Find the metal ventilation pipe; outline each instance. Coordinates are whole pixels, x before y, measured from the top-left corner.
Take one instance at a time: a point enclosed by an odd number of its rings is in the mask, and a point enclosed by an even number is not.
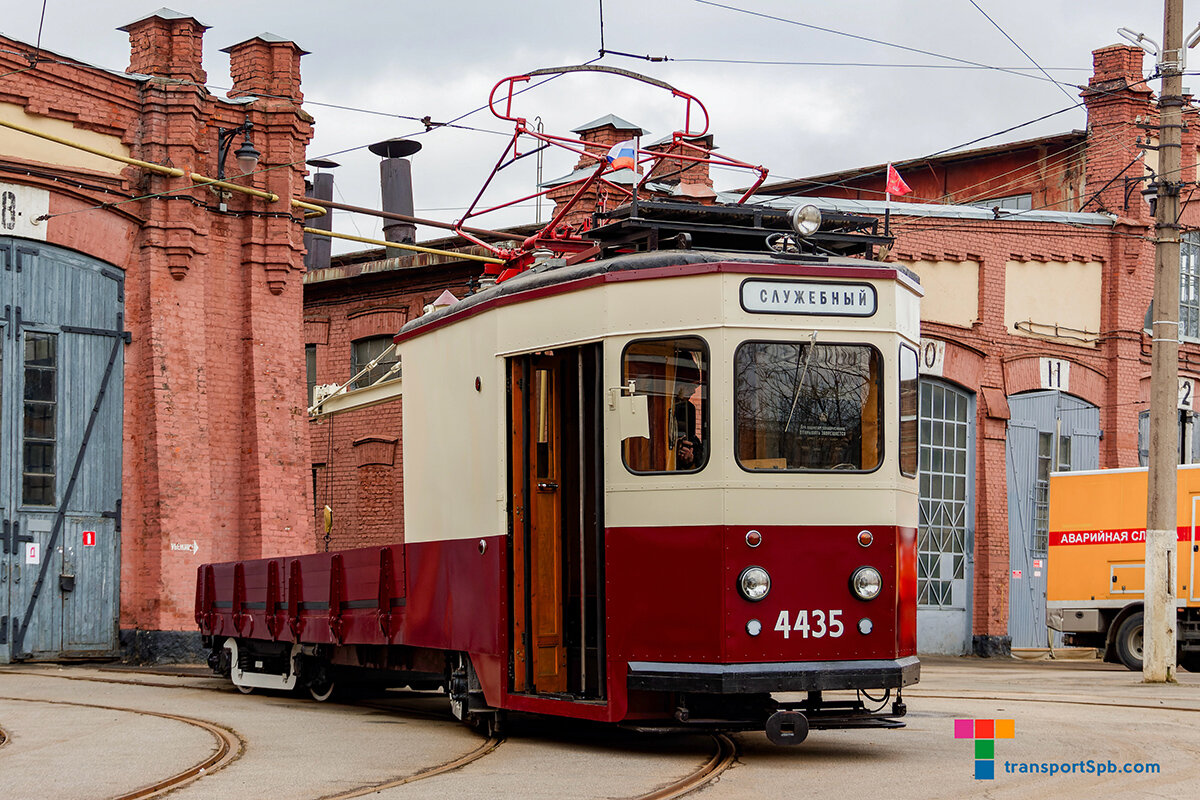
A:
[[[383,159],[380,165],[381,177],[382,209],[387,212],[410,216],[414,214],[413,188],[411,174],[411,163],[406,157],[418,152],[422,146],[420,142],[402,139],[392,139],[370,145],[368,149]],[[416,226],[410,223],[388,220],[384,220],[383,232],[385,241],[401,243],[414,243],[416,238]],[[388,258],[401,256],[401,250],[388,248],[387,253]]]
[[[312,198],[329,201],[333,200],[334,177],[331,173],[319,171],[338,167],[339,163],[329,160],[315,159],[305,163],[318,170],[313,176],[311,184],[306,183],[306,195]],[[306,251],[304,262],[307,270],[325,269],[330,266],[332,240],[328,237],[310,234],[304,234],[304,240]],[[326,214],[311,220],[310,227],[325,230],[332,230],[332,210],[328,210]]]

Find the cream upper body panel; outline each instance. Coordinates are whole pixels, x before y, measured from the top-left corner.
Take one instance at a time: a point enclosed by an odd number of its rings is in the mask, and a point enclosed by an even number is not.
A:
[[[405,378],[403,429],[405,540],[415,542],[503,535],[508,529],[508,357],[587,343],[603,342],[603,385],[611,392],[621,384],[622,352],[630,341],[678,336],[703,338],[710,355],[710,457],[700,472],[635,474],[625,467],[612,404],[604,400],[605,527],[678,525],[917,524],[916,480],[899,474],[897,352],[903,341],[915,347],[919,339],[919,285],[883,265],[845,266],[827,277],[820,268],[806,267],[784,275],[772,262],[759,274],[756,264],[739,262],[727,271],[703,265],[663,275],[666,270],[592,275],[559,284],[529,273],[485,293],[430,320],[408,325],[398,338]],[[817,342],[867,344],[881,353],[885,441],[881,466],[871,473],[748,472],[734,460],[733,359],[737,347],[745,341],[810,341],[815,330]],[[828,282],[874,293],[874,310],[869,316],[754,312],[743,306],[746,280],[770,281],[789,291],[820,291]]]

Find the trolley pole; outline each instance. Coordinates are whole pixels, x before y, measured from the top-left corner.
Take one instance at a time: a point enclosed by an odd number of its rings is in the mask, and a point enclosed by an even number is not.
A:
[[[1145,566],[1143,677],[1145,683],[1173,682],[1176,662],[1176,569],[1177,550],[1178,376],[1180,269],[1179,210],[1181,178],[1181,130],[1183,39],[1183,0],[1165,0],[1163,48],[1158,61],[1163,80],[1159,103],[1159,163],[1158,196],[1155,220],[1155,275],[1153,312],[1149,456]]]

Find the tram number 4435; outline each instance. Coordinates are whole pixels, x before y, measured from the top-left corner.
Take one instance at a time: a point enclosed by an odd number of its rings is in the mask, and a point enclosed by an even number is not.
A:
[[[833,638],[840,637],[844,631],[844,626],[840,618],[843,610],[837,609],[826,611],[818,609],[810,611],[806,610],[796,611],[794,624],[787,610],[781,610],[773,630],[782,632],[785,639],[790,638],[791,632],[796,632],[801,638],[822,638],[827,635]]]

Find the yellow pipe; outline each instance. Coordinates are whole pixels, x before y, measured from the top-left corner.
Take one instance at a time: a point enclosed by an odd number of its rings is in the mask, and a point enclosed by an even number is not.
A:
[[[292,198],[290,202],[292,208],[301,208],[314,213],[307,213],[304,215],[305,219],[323,216],[327,213],[327,208]]]
[[[275,202],[279,200],[279,196],[273,193],[267,192],[253,188],[206,177],[197,173],[190,173],[191,180],[198,185],[215,186],[230,191],[237,192],[261,198],[271,202]]]
[[[320,229],[305,227],[302,232],[311,234],[336,238],[388,248],[395,248],[431,254],[448,256],[460,259],[477,261],[495,264],[505,264],[503,260],[495,258],[466,253],[427,248],[419,246],[372,239],[337,233]]]
[[[173,177],[182,177],[186,174],[183,170],[127,157],[101,150],[10,122],[0,119],[0,126],[50,141],[101,157],[135,166],[153,172]]]

